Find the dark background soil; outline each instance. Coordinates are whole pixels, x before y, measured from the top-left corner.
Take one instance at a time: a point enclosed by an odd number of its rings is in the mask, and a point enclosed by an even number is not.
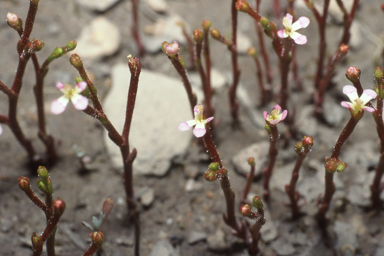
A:
[[[112,167],[102,140],[103,127],[95,120],[72,108],[67,109],[65,115],[54,116],[48,112],[50,103],[58,95],[53,85],[65,74],[73,78],[78,75],[68,62],[68,55],[52,63],[45,80],[46,90],[47,127],[58,141],[59,162],[49,169],[54,186],[54,197],[60,197],[65,200],[67,207],[59,225],[57,236],[57,255],[81,255],[89,245],[88,230],[81,225],[81,220],[90,221],[91,216],[98,215],[103,201],[108,197],[112,197],[116,204],[104,227],[105,238],[103,255],[133,255],[133,228],[126,220],[126,209],[119,171]],[[202,175],[208,163],[201,163],[201,173],[197,179],[205,184],[202,190],[187,193],[184,188],[187,178],[183,171],[184,165],[175,163],[166,176],[162,178],[136,176],[134,182],[137,191],[146,186],[155,189],[155,202],[148,208],[141,208],[141,255],[148,255],[153,245],[162,238],[172,238],[179,241],[181,255],[240,255],[245,250],[240,241],[230,235],[230,229],[226,227],[220,215],[225,211],[225,202],[218,182],[210,183],[205,182]],[[45,218],[42,212],[30,202],[17,185],[17,178],[23,175],[29,177],[36,192],[35,179],[27,165],[27,155],[4,124],[4,131],[0,138],[0,176],[0,255],[31,255],[31,249],[28,245],[32,232],[41,232],[45,226]],[[45,42],[45,48],[38,54],[41,62],[54,48],[78,37],[82,27],[98,15],[103,15],[119,26],[122,40],[119,51],[114,55],[97,61],[85,63],[87,71],[94,75],[94,81],[101,95],[106,94],[110,80],[110,76],[102,76],[97,73],[101,64],[112,65],[137,52],[130,30],[132,19],[128,1],[121,1],[103,14],[93,12],[78,6],[74,0],[63,0],[51,1],[41,0],[33,32],[31,38],[39,38]],[[269,139],[264,130],[253,126],[243,108],[240,108],[241,129],[232,129],[226,89],[215,94],[216,119],[221,120],[215,140],[224,163],[229,171],[233,188],[237,194],[245,184],[245,178],[235,172],[230,161],[237,152],[253,143]],[[179,0],[167,2],[171,13],[177,13],[187,21],[192,29],[199,27],[203,19],[211,19],[214,26],[228,36],[230,32],[230,1]],[[1,0],[0,5],[0,15],[3,21],[0,25],[0,80],[8,85],[12,84],[17,64],[16,44],[18,40],[18,34],[8,27],[5,21],[7,11],[16,13],[24,20],[29,4],[27,0]],[[357,255],[373,255],[383,236],[382,232],[369,232],[384,223],[382,213],[375,214],[339,199],[342,204],[342,213],[333,211],[332,218],[352,223],[357,219],[361,220],[363,230],[359,230]],[[311,17],[311,26],[303,32],[309,37],[308,45],[297,47],[301,78],[303,78],[305,92],[292,91],[294,102],[288,103],[299,110],[310,103],[317,53],[317,26],[310,11],[302,11],[298,16],[305,15]],[[350,82],[343,77],[347,66],[354,65],[362,69],[362,81],[365,88],[373,88],[372,75],[374,68],[372,55],[377,46],[363,33],[363,42],[359,48],[351,49],[346,59],[338,68],[338,79],[329,94],[331,101],[340,102],[341,88]],[[280,236],[287,237],[299,231],[310,237],[319,232],[312,218],[317,209],[314,202],[303,208],[307,215],[295,222],[289,221],[289,211],[281,203],[287,199],[281,191],[273,191],[269,207],[273,219],[277,226]],[[28,65],[19,102],[19,121],[26,134],[40,150],[44,149],[37,137],[37,119],[35,103],[31,88],[34,84],[32,65]],[[338,128],[319,123],[313,152],[307,157],[321,161],[332,152],[332,146],[349,117],[348,111]],[[355,18],[379,37],[383,35],[382,25],[383,17],[379,0],[362,1]],[[225,232],[228,243],[232,245],[230,250],[219,252],[208,251],[205,241],[191,246],[185,240],[191,230],[205,231],[210,237],[220,228]],[[372,148],[377,149],[377,138],[374,121],[367,113],[342,151],[363,141],[372,141]],[[259,99],[253,60],[246,56],[240,56],[241,82],[258,106]],[[212,41],[211,45],[213,66],[225,74],[230,72],[230,56],[224,46]],[[168,60],[162,53],[147,55],[143,62],[154,70],[161,70],[177,77]],[[295,255],[336,255],[336,249],[331,248],[321,241],[315,245],[297,246]],[[81,165],[73,150],[75,144],[92,158],[93,170],[85,174],[80,172]],[[239,14],[239,29],[248,34],[255,43],[254,22],[244,14]],[[342,27],[331,25],[328,31],[329,52],[335,52]],[[359,170],[350,165],[342,176],[347,191],[353,177]],[[279,83],[278,70],[274,54],[270,48],[274,74],[274,87],[277,92]],[[263,1],[263,16],[273,17],[269,1]],[[7,98],[0,94],[0,114],[7,113]],[[251,194],[261,194],[261,180],[254,183]],[[260,243],[266,255],[276,255],[268,244]],[[141,14],[140,27],[151,23],[150,19]],[[59,27],[59,33],[52,35],[48,29],[53,24]],[[294,156],[288,162],[278,159],[277,168],[295,160]],[[296,141],[290,140],[286,151],[291,151]],[[199,151],[194,140],[190,151]],[[187,51],[182,47],[182,54],[187,60]],[[189,161],[188,154],[183,161]],[[269,49],[271,43],[266,39]],[[170,225],[168,219],[174,220]],[[281,23],[275,20],[280,28]],[[306,135],[312,135],[310,130]]]

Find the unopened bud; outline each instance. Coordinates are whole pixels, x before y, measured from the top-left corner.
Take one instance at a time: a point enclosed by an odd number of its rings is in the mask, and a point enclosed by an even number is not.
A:
[[[217,179],[217,175],[216,172],[215,172],[210,169],[209,169],[205,172],[204,177],[206,180],[211,182],[216,180]]]
[[[53,201],[54,215],[57,216],[61,216],[63,213],[66,207],[66,205],[64,201],[59,198],[58,199]]]
[[[254,157],[249,157],[248,160],[248,164],[252,166],[255,166],[255,161]]]
[[[217,173],[217,175],[218,175],[222,177],[223,176],[227,176],[228,174],[228,170],[224,168],[220,169]]]
[[[307,0],[309,1],[305,1],[305,3],[309,9],[313,9],[313,0]]]
[[[8,12],[6,17],[7,21],[7,24],[11,27],[15,29],[15,30],[19,32],[19,31],[22,32],[23,28],[23,23],[22,21],[17,14],[11,13]]]
[[[164,47],[164,51],[166,55],[172,58],[175,58],[178,53],[180,49],[179,45],[177,41],[175,41],[171,44],[165,44]]]
[[[79,69],[83,67],[83,64],[81,58],[80,59],[79,55],[75,54],[72,54],[70,57],[70,62],[74,68],[75,67],[77,69]]]
[[[303,145],[306,147],[312,147],[314,143],[313,142],[313,137],[305,136],[304,137],[302,141]]]
[[[105,217],[106,220],[108,216],[112,210],[114,205],[112,198],[107,198],[104,202],[103,204],[102,211],[104,213]]]
[[[22,176],[18,178],[18,184],[21,190],[25,191],[29,189],[30,189],[30,182],[29,178]]]
[[[260,23],[262,27],[266,30],[268,29],[269,25],[269,20],[265,17],[261,17]]]
[[[242,0],[238,0],[235,4],[236,11],[237,10],[243,12],[248,12],[250,9],[250,7],[247,1]]]
[[[37,232],[33,232],[32,237],[31,235],[31,239],[33,247],[33,248],[37,248],[35,247],[37,246],[39,241],[39,236],[35,233]]]
[[[264,210],[263,201],[262,203],[261,197],[258,196],[254,196],[252,200],[252,205],[259,210]]]
[[[208,168],[211,170],[215,172],[219,170],[220,165],[219,162],[213,162],[209,164]]]
[[[49,178],[49,174],[47,170],[44,166],[39,166],[37,170],[37,172],[40,178],[44,180],[47,180]]]
[[[348,165],[344,162],[340,160],[339,160],[337,164],[337,166],[336,171],[339,172],[343,172],[344,170],[347,166]]]
[[[195,29],[193,32],[193,37],[196,42],[201,43],[203,41],[204,37],[203,32],[202,33],[201,29]]]
[[[219,31],[220,30],[215,29],[211,29],[210,32],[210,33],[213,38],[218,40],[219,39],[221,35]]]
[[[347,79],[354,83],[358,83],[360,80],[361,70],[356,67],[352,66],[348,68],[346,73],[345,75]]]
[[[347,54],[349,49],[349,45],[341,44],[339,47],[339,52],[345,55],[346,54]]]
[[[251,213],[251,206],[248,204],[242,204],[240,208],[239,209],[242,215],[245,217],[249,216]]]
[[[102,231],[95,231],[97,232],[93,232],[91,236],[92,242],[97,245],[101,246],[102,245],[104,236]]]
[[[211,26],[211,21],[209,20],[203,20],[202,25],[204,31],[206,34],[209,30]]]
[[[303,153],[303,146],[302,142],[297,142],[294,149],[297,154],[299,154]]]
[[[74,40],[72,40],[68,42],[66,46],[67,50],[67,51],[71,51],[75,49],[77,45],[77,42]]]
[[[40,51],[45,45],[45,44],[42,40],[38,39],[33,39],[32,42],[32,47],[31,49],[32,53]]]
[[[374,76],[376,81],[378,82],[376,83],[380,83],[384,77],[383,70],[379,67],[377,67],[374,72]]]

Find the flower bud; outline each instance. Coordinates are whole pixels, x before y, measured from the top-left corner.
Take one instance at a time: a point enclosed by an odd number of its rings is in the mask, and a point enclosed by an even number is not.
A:
[[[53,201],[54,215],[57,216],[61,216],[63,213],[65,209],[66,205],[64,201],[59,198],[58,199]]]
[[[339,160],[337,164],[336,172],[337,170],[337,172],[341,172],[344,171],[344,170],[347,166],[348,165],[344,162],[340,160]]]
[[[43,49],[42,48],[46,45],[45,44],[42,40],[38,39],[33,39],[31,43],[32,43],[32,46],[30,50],[32,54],[33,53],[34,53],[39,51]]]
[[[171,44],[165,44],[164,47],[164,51],[166,55],[172,58],[175,58],[177,54],[178,54],[180,49],[179,45],[177,41],[175,41]]]
[[[221,35],[219,31],[220,30],[215,29],[212,29],[211,28],[210,33],[213,38],[218,40],[218,38],[219,40]]]
[[[236,11],[237,10],[243,12],[248,12],[250,9],[250,7],[247,1],[242,0],[238,0],[235,4]]]
[[[100,246],[102,245],[104,236],[102,231],[98,231],[91,233],[91,238],[93,243]]]
[[[382,81],[384,77],[383,70],[379,67],[377,67],[374,72],[374,76],[376,81],[381,81]],[[376,82],[378,83],[380,82]]]
[[[79,69],[83,67],[83,64],[81,58],[80,59],[79,55],[75,54],[72,54],[70,57],[70,62],[74,68],[75,67],[77,69]]]
[[[39,166],[37,170],[37,172],[40,178],[44,180],[47,180],[49,178],[49,174],[47,170],[44,166]]]
[[[11,13],[8,12],[6,17],[7,21],[7,24],[11,27],[15,29],[15,30],[19,32],[19,31],[22,32],[23,28],[23,23],[22,21],[17,14]]]
[[[211,26],[211,21],[209,20],[203,20],[202,25],[204,31],[206,34],[209,30]]]
[[[304,150],[302,142],[297,142],[294,149],[297,154],[299,154],[303,153]]]
[[[201,43],[203,40],[204,36],[202,31],[200,30],[202,29],[195,29],[193,32],[193,37],[196,42]]]
[[[248,164],[252,166],[255,166],[255,161],[254,157],[249,157],[248,160]]]
[[[205,172],[204,177],[205,179],[210,182],[215,181],[217,179],[217,175],[216,172],[215,172],[210,169],[209,169]]]
[[[68,42],[66,46],[67,50],[67,51],[71,51],[75,49],[77,45],[77,42],[74,40],[72,40]]]
[[[213,162],[209,164],[208,168],[211,170],[215,172],[219,170],[220,165],[219,162]]]
[[[358,83],[360,80],[361,70],[356,67],[352,66],[348,68],[346,73],[345,75],[347,79],[354,83]]]
[[[228,170],[224,168],[220,169],[217,173],[217,175],[221,176],[219,177],[226,176],[228,175]]]
[[[304,137],[302,141],[303,145],[306,147],[312,147],[313,145],[313,137],[305,136]]]
[[[30,189],[30,182],[29,178],[22,176],[18,178],[18,184],[21,190],[26,191],[29,189]]]
[[[239,209],[241,213],[244,217],[250,216],[251,212],[251,206],[248,204],[242,204],[240,208]]]
[[[39,236],[35,233],[37,232],[33,232],[32,237],[31,235],[31,239],[33,247],[34,248],[36,248],[38,244],[39,240]]]
[[[247,50],[247,54],[250,56],[256,57],[257,56],[257,52],[255,48],[254,47],[251,47]]]
[[[265,17],[261,17],[260,23],[262,27],[266,30],[268,30],[269,24],[269,20]]]
[[[76,77],[75,79],[76,83],[78,83],[84,81],[82,78],[83,77]]]
[[[40,190],[44,193],[48,193],[48,190],[47,185],[43,180],[37,179],[37,185]]]
[[[308,0],[310,1],[305,1],[305,3],[309,9],[313,9],[313,0]]]
[[[325,170],[330,173],[334,173],[336,171],[337,167],[337,159],[335,158],[326,157],[325,160]]]
[[[254,196],[252,200],[252,205],[259,210],[264,210],[263,201],[262,203],[261,197],[258,196]]]
[[[342,44],[338,47],[340,48],[338,49],[340,53],[345,54],[343,55],[347,54],[349,49],[349,45]]]

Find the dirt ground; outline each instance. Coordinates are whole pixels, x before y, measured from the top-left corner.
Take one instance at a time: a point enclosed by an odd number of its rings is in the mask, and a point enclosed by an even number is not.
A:
[[[53,85],[64,76],[70,76],[73,82],[77,74],[68,61],[69,56],[64,56],[52,63],[45,81],[47,124],[49,132],[55,136],[58,146],[59,162],[49,169],[54,186],[54,197],[61,197],[67,204],[66,210],[59,224],[57,234],[57,255],[82,255],[89,244],[88,230],[81,225],[81,220],[90,221],[92,216],[98,215],[103,201],[109,196],[115,200],[115,206],[104,227],[105,238],[101,255],[133,255],[133,227],[126,220],[126,207],[124,203],[124,192],[120,177],[120,171],[112,167],[102,140],[104,129],[98,122],[71,107],[66,110],[65,115],[55,116],[49,113],[50,102],[57,97],[57,92]],[[148,255],[155,244],[161,239],[170,238],[184,256],[211,255],[246,255],[244,244],[230,234],[230,230],[224,223],[221,216],[226,207],[219,182],[208,183],[202,178],[208,162],[194,163],[202,169],[196,179],[205,185],[199,191],[185,192],[186,177],[183,163],[190,161],[199,149],[195,139],[185,158],[177,159],[166,176],[161,178],[136,176],[134,181],[136,192],[147,186],[155,190],[155,200],[149,208],[140,207],[141,215],[141,255]],[[103,15],[119,27],[122,39],[119,51],[114,55],[97,61],[85,63],[87,71],[94,75],[94,83],[97,87],[100,95],[106,94],[111,77],[98,72],[104,64],[110,66],[125,59],[128,54],[137,52],[130,30],[132,19],[129,1],[121,1],[104,13],[92,12],[78,5],[75,0],[61,0],[51,1],[41,0],[32,37],[45,41],[45,47],[38,55],[41,62],[52,49],[78,37],[82,27],[97,16]],[[4,130],[0,138],[0,255],[31,255],[30,238],[32,232],[41,232],[45,226],[45,218],[41,210],[35,207],[18,187],[16,179],[22,175],[30,177],[32,186],[36,192],[35,179],[27,165],[27,154],[14,138],[9,128],[2,124]],[[326,102],[339,102],[347,99],[341,94],[342,86],[351,83],[343,77],[348,66],[356,66],[362,70],[362,83],[365,88],[373,88],[374,53],[377,47],[368,31],[383,40],[382,22],[383,18],[379,0],[362,1],[355,18],[361,25],[361,44],[349,52],[346,59],[338,66],[333,87],[328,93]],[[215,120],[220,120],[215,141],[225,165],[229,171],[233,188],[238,195],[245,183],[245,178],[234,171],[231,159],[240,150],[256,142],[268,140],[267,132],[253,125],[244,108],[240,107],[241,128],[232,128],[226,89],[217,91],[214,101],[216,112]],[[320,240],[312,239],[320,234],[313,217],[316,212],[316,202],[309,202],[303,209],[305,216],[294,222],[289,219],[289,212],[282,202],[287,201],[286,194],[274,189],[268,207],[271,213],[271,221],[275,223],[280,238],[288,239],[299,232],[309,242],[294,244],[295,255],[339,255],[339,249]],[[384,220],[382,213],[373,213],[352,203],[340,195],[331,208],[331,223],[340,220],[351,224],[358,243],[350,245],[356,249],[356,255],[377,255],[378,248],[384,241],[384,234],[380,227]],[[176,13],[184,18],[192,29],[199,27],[203,19],[211,19],[212,25],[226,35],[230,33],[230,1],[210,0],[168,0],[169,13]],[[8,85],[12,84],[17,64],[17,33],[7,26],[5,19],[7,12],[17,13],[23,20],[28,10],[29,0],[0,0],[0,80]],[[311,20],[310,28],[301,31],[309,37],[308,45],[297,47],[300,75],[304,85],[304,92],[291,90],[292,99],[288,106],[297,108],[297,112],[310,105],[318,48],[317,25],[310,11],[299,9],[298,16],[307,15]],[[44,149],[37,137],[37,115],[32,89],[34,82],[32,66],[29,62],[19,102],[19,121],[26,134],[40,151]],[[303,168],[308,170],[308,159],[321,161],[332,153],[332,146],[350,116],[346,109],[341,122],[335,127],[322,123],[316,123],[315,145]],[[378,142],[374,120],[367,113],[341,152],[345,152],[362,142],[369,141],[376,163],[379,158]],[[253,60],[242,54],[238,59],[242,73],[241,80],[251,99],[255,99],[255,107],[260,103]],[[201,231],[212,237],[219,230],[223,230],[229,248],[223,251],[209,251],[207,242],[203,241],[193,245],[187,243],[188,234],[192,231]],[[223,45],[211,40],[213,66],[230,77],[230,55]],[[178,77],[163,52],[146,56],[142,62],[156,71],[165,71],[172,76]],[[373,167],[362,170],[347,161],[348,167],[344,173],[339,174],[344,184],[344,194],[349,193],[351,186],[360,171],[367,174]],[[247,34],[256,46],[254,23],[247,15],[239,13],[239,30]],[[92,158],[92,170],[84,173],[73,149],[74,144]],[[334,52],[340,37],[341,26],[329,25],[328,36],[328,53]],[[271,88],[278,92],[279,78],[275,55],[271,48],[269,39],[266,40],[273,66],[274,80]],[[263,1],[262,14],[274,20],[281,29],[281,21],[275,19],[269,1]],[[278,255],[269,243],[259,242],[266,255]],[[281,155],[290,155],[297,140],[289,140],[286,149],[281,148]],[[7,112],[7,101],[5,95],[0,95],[0,115]],[[262,180],[253,183],[251,194],[261,195]],[[291,159],[278,158],[276,169],[295,161],[295,155]],[[141,28],[153,22],[141,12],[140,17]],[[331,227],[331,244],[338,242]],[[186,47],[182,47],[182,56],[188,60]],[[312,131],[307,131],[305,135],[312,136]],[[52,33],[53,28],[59,32]]]

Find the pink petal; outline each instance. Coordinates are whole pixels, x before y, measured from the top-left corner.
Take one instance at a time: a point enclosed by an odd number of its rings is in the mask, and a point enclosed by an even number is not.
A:
[[[211,117],[207,119],[206,122],[207,123],[209,123],[212,119],[213,121],[214,117]]]
[[[342,101],[341,104],[341,106],[346,108],[351,109],[352,107],[350,102]]]
[[[282,29],[277,32],[277,33],[280,38],[285,38],[289,35],[286,34],[284,29]]]
[[[84,81],[82,81],[78,83],[77,86],[80,90],[80,92],[81,92],[86,89],[87,85],[88,84]]]
[[[356,93],[357,91],[357,90],[354,86],[350,85],[345,85],[343,88],[343,93],[348,96],[350,94]]]
[[[267,120],[268,118],[268,112],[266,111],[264,111],[263,114],[264,119]]]
[[[365,89],[367,90],[364,90],[360,98],[363,102],[364,105],[371,100],[376,98],[377,96],[376,92],[370,89]]]
[[[309,25],[310,21],[310,19],[306,17],[303,16],[301,17],[294,23],[298,22],[300,24],[301,28],[305,28]]]
[[[190,127],[187,122],[184,122],[180,123],[178,127],[179,131],[186,131],[190,129]]]
[[[295,38],[291,38],[294,39],[295,43],[299,45],[303,45],[307,43],[307,37],[304,35],[299,34],[301,35]]]
[[[195,128],[193,131],[193,133],[197,138],[202,137],[205,135],[206,131],[206,129],[204,128]]]
[[[66,108],[66,104],[63,104],[59,99],[61,98],[54,100],[52,103],[51,108],[51,112],[56,115],[63,113]]]
[[[287,17],[288,21],[289,19],[292,24],[293,16],[291,14],[287,13],[285,17],[286,19]]]
[[[2,126],[0,124],[0,136],[2,134],[3,130]]]
[[[275,125],[281,122],[283,120],[279,119],[274,120],[268,122],[272,125]]]
[[[88,104],[88,99],[85,97],[81,95],[78,95],[74,97],[73,96],[71,100],[74,106],[77,110],[85,110],[87,108]]]
[[[273,110],[278,110],[280,113],[281,109],[280,105],[276,104],[273,108]]]
[[[287,115],[288,111],[286,110],[284,110],[282,114],[281,121],[285,119]]]
[[[371,112],[375,112],[375,109],[370,107],[364,107],[363,109],[367,111],[373,113]]]
[[[64,83],[60,82],[58,82],[56,83],[56,87],[58,90],[62,90],[64,87]]]

